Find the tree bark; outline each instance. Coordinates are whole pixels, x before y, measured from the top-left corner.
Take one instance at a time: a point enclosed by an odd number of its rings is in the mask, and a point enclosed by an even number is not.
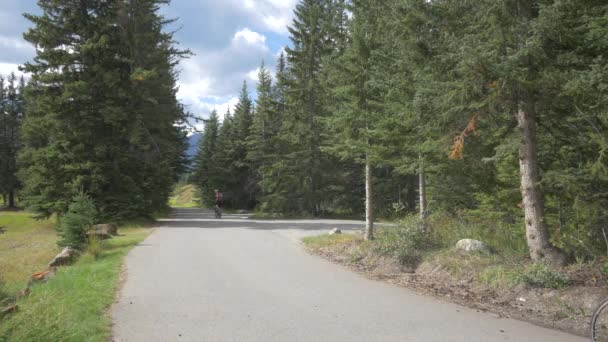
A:
[[[10,190],[8,196],[8,208],[15,208],[15,194],[14,190]]]
[[[552,245],[549,240],[549,235],[544,216],[544,208],[542,192],[539,186],[540,178],[537,156],[536,124],[533,110],[529,108],[519,107],[517,114],[518,127],[521,133],[521,141],[519,149],[519,157],[521,188],[524,209],[526,233],[530,256],[533,261],[545,261],[555,266],[563,266],[566,262],[566,256],[563,252]]]
[[[425,172],[422,155],[423,154],[419,154],[419,170],[418,174],[419,180],[419,214],[420,220],[424,221],[427,217],[426,196]]]
[[[365,237],[364,235],[365,240],[372,240],[374,235],[373,208],[373,198],[372,177],[372,173],[371,164],[368,156],[366,156],[365,171],[365,180],[366,200],[365,204],[366,218]]]

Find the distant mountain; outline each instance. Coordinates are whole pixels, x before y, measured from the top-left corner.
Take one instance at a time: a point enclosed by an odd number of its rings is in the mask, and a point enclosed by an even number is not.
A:
[[[196,133],[188,137],[189,143],[189,147],[187,151],[187,156],[188,154],[189,159],[193,159],[197,151],[197,147],[199,142],[202,135],[202,133]]]

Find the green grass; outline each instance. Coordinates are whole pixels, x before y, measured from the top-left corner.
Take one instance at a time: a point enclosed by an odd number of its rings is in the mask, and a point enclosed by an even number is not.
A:
[[[303,242],[305,246],[313,249],[317,249],[327,247],[335,246],[339,244],[350,243],[356,241],[361,241],[362,239],[356,235],[350,234],[337,234],[331,235],[325,234],[323,235],[307,237],[303,238]]]
[[[193,208],[201,206],[200,202],[200,198],[198,198],[198,189],[195,185],[189,184],[177,184],[174,189],[172,196],[169,200],[169,206],[176,208]]]
[[[96,260],[93,256],[85,253],[73,266],[59,268],[57,275],[47,283],[34,286],[30,296],[18,301],[19,311],[15,314],[7,317],[0,325],[0,341],[108,341],[111,331],[111,320],[106,312],[114,300],[123,259],[129,250],[145,238],[152,230],[134,226],[122,226],[118,229],[121,236],[109,240]]]

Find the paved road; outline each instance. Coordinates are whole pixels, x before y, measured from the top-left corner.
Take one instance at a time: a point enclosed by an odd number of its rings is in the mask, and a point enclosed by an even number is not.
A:
[[[127,277],[118,302],[112,310],[115,341],[332,341],[399,341],[517,341],[586,341],[581,338],[510,319],[499,319],[490,314],[482,313],[420,295],[406,289],[370,280],[305,252],[295,241],[300,236],[314,233],[337,226],[347,230],[360,228],[362,223],[354,221],[253,221],[237,215],[215,221],[210,214],[195,209],[189,210],[181,209],[173,217],[164,221],[159,229],[129,254],[126,261]]]

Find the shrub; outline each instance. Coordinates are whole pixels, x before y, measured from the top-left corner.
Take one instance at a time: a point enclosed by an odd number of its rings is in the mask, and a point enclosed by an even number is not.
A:
[[[86,244],[87,239],[86,232],[94,223],[95,217],[97,214],[97,210],[91,197],[81,192],[74,197],[72,202],[69,207],[67,212],[61,219],[59,230],[60,238],[57,244],[63,247],[70,247],[80,249]]]
[[[564,275],[553,269],[547,264],[538,262],[527,267],[519,277],[519,280],[523,283],[529,286],[534,287],[549,288],[558,289],[566,287],[570,280]]]
[[[379,234],[375,246],[376,252],[383,255],[389,255],[398,259],[400,263],[412,265],[417,264],[420,260],[422,251],[429,249],[431,245],[427,232],[423,223],[416,218],[407,218],[399,223],[396,227],[386,228]]]
[[[608,275],[608,262],[605,262],[601,265],[600,270],[603,274]]]
[[[105,241],[97,236],[98,235],[90,235],[88,238],[87,249],[87,253],[89,253],[94,259],[98,259],[99,255],[100,256],[104,249],[105,245]]]

